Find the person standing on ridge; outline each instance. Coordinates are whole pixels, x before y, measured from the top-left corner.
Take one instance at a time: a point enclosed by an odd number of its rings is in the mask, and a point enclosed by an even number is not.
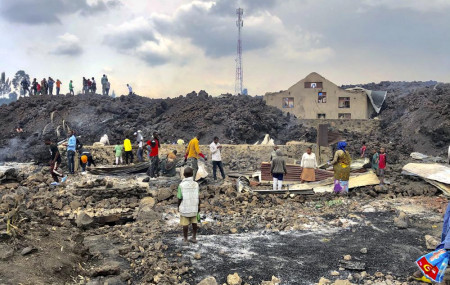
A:
[[[96,94],[96,88],[97,90],[96,86],[96,82],[93,76],[92,78],[92,82],[91,89],[93,94]]]
[[[110,84],[109,80],[107,79],[106,78],[105,91],[106,89],[106,94],[104,95],[109,96]]]
[[[203,133],[199,132],[189,143],[185,154],[185,159],[187,162],[187,166],[191,167],[193,170],[193,178],[195,182],[196,180],[196,175],[198,171],[198,158],[201,157],[207,160],[207,159],[201,152],[199,146],[199,139]]]
[[[62,82],[58,79],[57,78],[56,85],[56,95],[59,95],[60,93],[60,89]]]
[[[70,79],[69,88],[69,93],[73,95],[74,95],[73,85],[73,81],[71,80]]]
[[[104,73],[101,79],[102,91],[102,95],[106,95],[106,84],[108,80],[105,74]]]
[[[36,78],[34,78],[32,84],[31,89],[32,87],[33,95],[37,95],[37,88],[38,82],[37,84]]]
[[[127,85],[129,92],[128,96],[129,95],[132,95],[133,93],[132,87],[128,84]]]
[[[20,84],[21,84],[21,85],[23,92],[23,96],[27,96],[26,95],[28,91],[29,95],[30,97],[31,93],[29,89],[29,83],[27,79],[25,78],[23,78]]]
[[[48,85],[49,95],[53,95],[53,87],[55,82],[50,76],[48,79]]]

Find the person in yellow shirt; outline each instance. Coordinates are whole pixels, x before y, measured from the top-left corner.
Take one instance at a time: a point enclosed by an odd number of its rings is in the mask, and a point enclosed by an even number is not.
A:
[[[130,163],[133,163],[133,159],[132,146],[131,142],[128,135],[127,135],[125,140],[124,141],[125,160],[125,161],[128,166],[128,160],[130,156]]]
[[[201,157],[207,160],[207,159],[201,152],[199,146],[199,142],[198,138],[200,137],[200,134],[196,134],[198,135],[192,139],[191,140],[188,145],[187,150],[186,148],[185,158],[187,166],[192,168],[193,169],[193,173],[194,181],[196,180],[196,175],[198,171],[198,158]]]

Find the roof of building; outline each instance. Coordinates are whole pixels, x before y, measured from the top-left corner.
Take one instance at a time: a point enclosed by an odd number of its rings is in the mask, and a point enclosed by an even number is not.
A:
[[[349,88],[345,90],[352,91],[365,91],[373,107],[377,114],[380,112],[382,105],[383,104],[385,100],[387,95],[387,91],[378,91],[368,90],[361,87],[356,87],[352,88]]]

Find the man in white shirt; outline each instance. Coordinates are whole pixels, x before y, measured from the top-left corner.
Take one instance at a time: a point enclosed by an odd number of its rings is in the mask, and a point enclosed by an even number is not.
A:
[[[143,156],[143,138],[141,130],[138,130],[134,135],[136,136],[136,140],[138,145],[138,151],[137,153],[139,163],[144,161]]]
[[[218,137],[214,137],[214,141],[210,144],[210,150],[212,158],[213,168],[213,177],[216,182],[217,178],[217,174],[216,176],[217,170],[218,166],[221,173],[223,180],[226,177],[224,172],[223,167],[221,156],[221,151],[222,147],[219,142],[219,138]]]
[[[132,88],[128,83],[127,86],[129,91],[129,95],[132,95],[133,93]]]

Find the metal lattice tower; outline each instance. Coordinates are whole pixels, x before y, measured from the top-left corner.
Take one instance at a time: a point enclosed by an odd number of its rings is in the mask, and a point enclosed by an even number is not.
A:
[[[237,18],[236,25],[238,29],[237,55],[236,56],[236,65],[235,86],[235,95],[242,94],[243,88],[243,78],[242,57],[242,49],[241,34],[241,30],[243,26],[243,9],[241,8],[237,8],[239,9],[236,9]]]

